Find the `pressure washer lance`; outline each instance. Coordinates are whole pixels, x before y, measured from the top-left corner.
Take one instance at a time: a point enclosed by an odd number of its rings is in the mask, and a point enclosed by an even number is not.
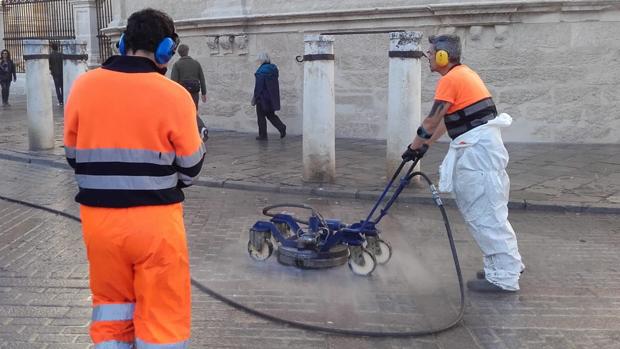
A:
[[[354,336],[383,337],[418,337],[432,335],[449,330],[461,322],[463,316],[465,304],[463,282],[461,271],[454,241],[446,212],[437,190],[430,179],[423,172],[412,172],[422,154],[418,154],[419,158],[403,160],[397,172],[399,173],[407,161],[414,160],[405,177],[409,180],[415,176],[419,175],[425,179],[429,185],[433,196],[434,201],[440,210],[443,218],[453,258],[459,284],[460,292],[460,305],[458,314],[448,325],[435,329],[415,331],[385,332],[367,331],[333,328],[309,324],[293,320],[289,320],[269,314],[239,303],[215,291],[191,277],[191,284],[202,292],[237,309],[258,317],[277,323],[288,326],[305,330]],[[0,196],[0,199],[13,203],[41,210],[64,217],[77,222],[81,222],[80,218],[62,211],[53,209],[40,205],[8,197]]]

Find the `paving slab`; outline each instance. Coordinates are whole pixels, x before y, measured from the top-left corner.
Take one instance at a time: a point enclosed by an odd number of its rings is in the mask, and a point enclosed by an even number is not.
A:
[[[415,329],[447,320],[458,306],[458,294],[440,217],[430,205],[399,203],[382,224],[383,235],[395,248],[393,260],[378,269],[372,278],[355,278],[345,266],[326,272],[307,271],[281,266],[272,258],[261,264],[252,261],[245,250],[249,227],[261,217],[261,207],[283,202],[301,202],[315,206],[328,218],[340,218],[347,223],[357,220],[366,214],[371,203],[363,200],[197,186],[186,190],[185,217],[193,278],[217,291],[264,311],[301,321],[320,322],[328,318],[336,325],[372,329]],[[510,219],[517,233],[526,268],[521,281],[521,291],[513,295],[483,295],[467,292],[465,318],[456,329],[438,335],[419,338],[376,338],[344,336],[301,330],[269,322],[230,307],[193,288],[192,348],[459,348],[620,348],[620,232],[620,215],[515,210],[511,212]],[[60,216],[0,200],[0,326],[0,348],[89,348],[90,296],[86,258],[79,225]],[[78,209],[72,198],[76,190],[72,172],[41,165],[0,159],[0,196],[13,196],[77,215]],[[465,278],[471,278],[482,263],[480,253],[455,209],[448,209]]]

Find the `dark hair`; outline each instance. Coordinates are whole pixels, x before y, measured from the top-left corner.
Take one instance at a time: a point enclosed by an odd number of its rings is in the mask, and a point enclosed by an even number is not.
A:
[[[459,36],[450,34],[446,34],[444,35],[434,35],[429,37],[429,43],[434,45],[436,51],[439,50],[444,50],[448,53],[449,57],[449,61],[452,63],[460,63],[461,55],[461,44]]]
[[[52,42],[51,44],[50,42],[50,47],[53,51],[57,51],[59,48],[58,44],[54,42]]]
[[[177,49],[177,51],[181,57],[184,57],[188,55],[189,51],[189,46],[185,44],[181,44]]]
[[[6,52],[8,56],[9,61],[11,59],[11,55],[9,50],[5,49],[3,49],[0,53],[0,58],[2,54]]]
[[[144,50],[150,52],[155,52],[157,47],[162,40],[167,37],[176,38],[174,23],[172,19],[164,12],[150,8],[147,8],[134,13],[128,18],[126,30],[124,34],[124,39],[126,50],[128,51]]]

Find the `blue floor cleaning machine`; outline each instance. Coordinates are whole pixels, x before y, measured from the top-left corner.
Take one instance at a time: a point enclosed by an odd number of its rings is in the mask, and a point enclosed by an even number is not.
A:
[[[387,215],[389,209],[415,176],[421,176],[428,181],[435,204],[442,205],[441,200],[435,187],[425,174],[413,170],[427,148],[421,151],[412,152],[409,157],[405,157],[368,215],[364,220],[348,225],[336,219],[325,219],[319,211],[309,205],[301,204],[281,204],[265,207],[262,214],[272,218],[268,221],[257,221],[249,231],[248,253],[255,261],[264,261],[272,255],[275,247],[278,260],[281,264],[311,269],[335,267],[346,263],[354,274],[365,276],[371,274],[378,264],[386,264],[392,256],[392,246],[381,238],[381,232],[378,226],[383,217]],[[412,163],[391,196],[375,216],[377,211],[390,191],[408,161]],[[305,220],[281,210],[288,208],[300,208],[310,211],[309,219]],[[275,209],[280,209],[280,213],[276,213]]]

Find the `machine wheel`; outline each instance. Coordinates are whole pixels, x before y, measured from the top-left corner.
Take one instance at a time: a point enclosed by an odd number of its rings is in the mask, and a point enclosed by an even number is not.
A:
[[[392,248],[390,244],[382,239],[376,238],[368,241],[368,247],[369,251],[373,253],[378,264],[384,264],[388,262],[391,258],[392,254]]]
[[[354,274],[364,276],[370,275],[376,267],[376,260],[373,254],[364,248],[360,246],[351,248],[351,253],[349,257],[348,264],[349,267]]]
[[[253,246],[252,241],[248,241],[248,252],[251,258],[257,261],[264,261],[272,255],[273,251],[273,245],[270,240],[265,240],[259,250],[254,244]]]

